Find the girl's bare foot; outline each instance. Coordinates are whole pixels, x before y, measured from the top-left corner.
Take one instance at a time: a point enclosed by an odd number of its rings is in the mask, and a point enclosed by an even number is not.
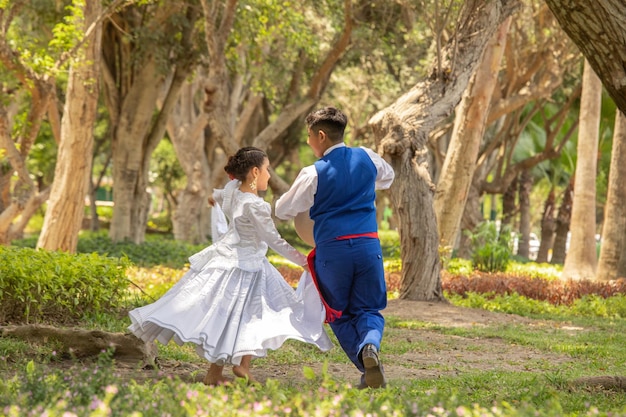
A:
[[[223,366],[219,366],[215,364],[211,364],[208,370],[206,375],[203,380],[204,385],[213,386],[227,383],[230,381],[222,375],[223,370]]]
[[[253,383],[257,381],[250,372],[250,368],[251,356],[247,355],[242,357],[240,365],[233,366],[233,373],[238,377],[247,379],[249,383]]]
[[[247,379],[249,383],[251,383],[258,382],[251,374],[249,369],[242,366],[234,366],[233,369],[233,373],[238,377]]]

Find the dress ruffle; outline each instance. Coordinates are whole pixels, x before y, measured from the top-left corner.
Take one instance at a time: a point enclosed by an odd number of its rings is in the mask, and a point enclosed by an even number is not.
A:
[[[171,339],[180,345],[188,341],[197,345],[197,353],[211,362],[221,364],[240,364],[242,356],[264,357],[270,349],[277,349],[289,338],[313,344],[323,351],[331,349],[333,345],[323,327],[325,312],[309,273],[304,271],[296,290],[289,286],[279,272],[266,260],[263,268],[255,272],[241,270],[212,268],[199,272],[191,270],[161,298],[154,303],[133,310],[129,313],[132,324],[129,328],[136,336],[147,342],[157,340],[166,345]]]

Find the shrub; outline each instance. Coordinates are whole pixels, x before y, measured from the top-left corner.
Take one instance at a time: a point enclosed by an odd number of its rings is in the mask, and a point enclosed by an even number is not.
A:
[[[612,281],[569,280],[565,281],[552,279],[535,278],[505,274],[475,272],[470,275],[451,275],[445,272],[442,278],[443,289],[447,292],[465,297],[468,293],[489,294],[493,296],[503,296],[517,294],[531,299],[548,302],[554,306],[563,305],[570,306],[580,299],[586,296],[594,295],[605,299],[619,294],[626,295],[626,278]]]
[[[121,307],[128,290],[129,282],[125,275],[126,268],[132,263],[126,258],[109,258],[94,254],[72,254],[25,248],[6,247],[0,246],[0,303],[2,307],[0,314],[0,322],[73,322],[79,320],[87,313],[101,313]]]
[[[138,244],[129,241],[113,242],[105,232],[86,232],[81,234],[78,241],[77,252],[86,254],[93,253],[108,257],[127,257],[134,264],[141,267],[149,267],[160,265],[175,268],[183,268],[188,261],[188,257],[206,247],[210,243],[194,245],[184,242],[176,241],[169,237],[161,235],[147,235],[144,243]],[[35,248],[38,237],[29,238],[13,241],[11,246]]]
[[[499,232],[495,222],[487,221],[480,224],[475,233],[467,233],[470,238],[472,253],[471,257],[474,268],[480,271],[488,272],[505,271],[509,263],[512,252],[511,245],[511,235],[509,226],[503,226]]]

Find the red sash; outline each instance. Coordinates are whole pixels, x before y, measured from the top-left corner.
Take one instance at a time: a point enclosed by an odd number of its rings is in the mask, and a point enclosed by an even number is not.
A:
[[[324,298],[320,290],[316,274],[314,265],[316,249],[314,247],[307,257],[307,261],[312,279],[320,296],[320,298],[325,308],[326,316],[325,323],[330,323],[334,321],[342,316],[342,311],[337,310],[330,307]],[[378,238],[377,232],[370,232],[368,233],[347,235],[338,237],[335,239],[340,240],[344,240],[361,237]]]

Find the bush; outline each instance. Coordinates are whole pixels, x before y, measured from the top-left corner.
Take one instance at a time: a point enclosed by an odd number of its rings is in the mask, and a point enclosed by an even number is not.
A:
[[[480,224],[475,233],[468,233],[471,243],[472,255],[471,257],[474,268],[480,271],[487,272],[505,271],[510,261],[512,252],[511,245],[511,237],[510,228],[504,225],[499,232],[495,222],[487,221]]]
[[[626,295],[626,279],[622,279],[611,281],[570,280],[564,281],[552,279],[534,278],[507,274],[481,273],[474,272],[470,276],[462,275],[451,275],[445,272],[442,278],[443,289],[449,293],[466,297],[468,293],[491,294],[491,297],[496,296],[520,295],[534,300],[545,301],[556,306],[562,305],[570,306],[584,297],[593,295],[605,299],[618,295]]]
[[[111,257],[128,257],[132,263],[140,267],[150,267],[158,265],[175,268],[181,268],[185,266],[190,256],[206,247],[210,243],[195,245],[179,241],[160,235],[147,235],[144,243],[136,244],[129,241],[113,242],[105,232],[87,232],[80,235],[77,247],[77,253],[96,253],[102,256]],[[13,241],[11,246],[35,248],[37,241],[37,236],[25,239]]]
[[[0,246],[0,303],[2,307],[0,314],[0,323],[73,322],[80,320],[87,313],[100,314],[121,307],[127,293],[129,282],[125,275],[126,270],[131,264],[127,258],[109,258],[94,254],[81,254],[75,255],[59,252]]]

